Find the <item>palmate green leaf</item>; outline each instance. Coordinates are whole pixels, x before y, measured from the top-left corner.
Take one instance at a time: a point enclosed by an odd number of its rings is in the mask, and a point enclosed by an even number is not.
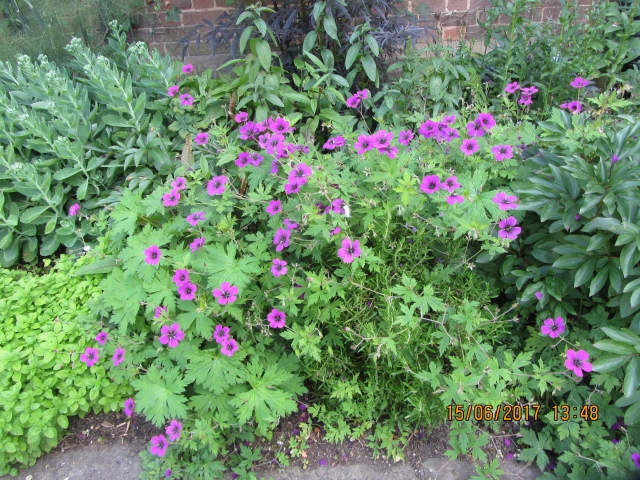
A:
[[[145,283],[145,288],[148,294],[148,302],[155,306],[162,305],[168,307],[169,312],[173,312],[175,310],[176,300],[176,287],[169,272],[164,269],[157,271],[154,279],[149,283]]]
[[[132,236],[136,228],[138,218],[143,212],[141,201],[142,193],[139,189],[134,191],[127,188],[123,192],[119,202],[111,213],[111,217],[114,221],[112,228],[113,235],[124,233]]]
[[[274,421],[279,416],[284,416],[296,410],[297,404],[292,398],[293,393],[281,390],[275,387],[291,382],[295,376],[287,371],[286,364],[291,362],[285,359],[285,363],[280,362],[263,367],[263,361],[257,357],[253,357],[251,363],[244,366],[243,377],[249,384],[251,388],[249,391],[237,394],[230,403],[237,408],[239,422],[244,423],[250,420],[254,414],[258,424]]]
[[[416,300],[415,303],[420,309],[422,315],[426,314],[430,310],[437,312],[445,312],[445,307],[444,302],[439,298],[433,295],[434,289],[432,285],[426,285],[423,290],[423,295]]]
[[[146,301],[146,291],[143,284],[139,278],[134,276],[125,277],[121,268],[115,268],[111,274],[100,283],[103,292],[99,299],[103,306],[113,311],[111,318],[112,322],[119,325],[120,333],[126,333],[128,325],[134,323],[140,307],[140,302]]]
[[[547,434],[540,432],[538,437],[532,429],[525,429],[521,430],[523,443],[530,445],[532,447],[523,449],[520,456],[520,460],[528,462],[535,460],[539,468],[543,470],[549,462],[549,458],[544,449],[550,449],[552,445],[551,440]]]
[[[258,260],[252,256],[246,256],[239,259],[235,259],[237,251],[234,243],[228,243],[226,251],[222,245],[208,246],[204,247],[207,254],[204,261],[207,271],[215,275],[209,276],[208,285],[210,289],[218,288],[223,282],[227,282],[241,289],[247,286],[251,280],[249,274],[259,274],[261,271]],[[200,261],[197,269],[202,271],[206,268]]]
[[[188,415],[185,405],[187,398],[182,394],[188,382],[182,377],[178,366],[169,370],[151,367],[147,374],[132,382],[132,386],[138,391],[135,397],[136,409],[140,409],[151,422],[158,427],[170,419],[184,419]]]
[[[165,232],[164,229],[156,230],[152,229],[151,225],[147,224],[142,232],[137,235],[129,237],[127,241],[127,247],[120,252],[119,258],[123,263],[123,268],[127,277],[134,275],[138,276],[143,279],[146,284],[150,283],[158,271],[159,265],[150,265],[145,262],[145,256],[144,251],[152,245],[156,245],[162,250],[163,246],[170,242],[173,236]],[[162,253],[166,256],[166,251]]]
[[[220,353],[219,349],[209,349],[202,351],[198,351],[190,355],[185,380],[190,383],[195,382],[217,395],[219,395],[226,391],[230,386],[238,384],[242,381],[241,373],[242,361],[246,357],[246,352],[242,351],[236,352],[233,357],[229,357]]]
[[[184,311],[186,313],[179,314],[177,318],[183,330],[187,331],[195,321],[195,334],[206,339],[211,338],[215,325],[213,320],[193,302],[181,302],[178,306],[180,310]]]

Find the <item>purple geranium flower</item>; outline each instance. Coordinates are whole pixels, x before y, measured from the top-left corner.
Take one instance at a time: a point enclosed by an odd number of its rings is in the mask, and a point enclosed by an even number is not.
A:
[[[589,81],[580,77],[576,77],[570,84],[573,88],[579,89],[585,87],[589,84]]]
[[[85,352],[80,355],[80,361],[84,362],[89,368],[93,366],[98,361],[99,357],[99,353],[97,349],[90,347],[85,348]]]
[[[205,132],[199,132],[194,138],[195,143],[199,145],[205,145],[208,141],[209,137],[209,133]]]
[[[271,328],[283,328],[285,325],[286,314],[274,308],[267,316],[267,320],[268,320]]]
[[[495,161],[502,161],[506,159],[509,159],[513,157],[513,150],[511,146],[507,145],[494,145],[491,150],[495,157]]]
[[[165,472],[165,476],[166,478],[170,478],[172,474],[172,472],[170,468],[168,468]]]
[[[299,192],[302,185],[301,183],[287,183],[283,185],[283,186],[285,193],[289,195],[294,194]]]
[[[565,367],[570,370],[574,373],[579,377],[583,377],[583,372],[592,372],[592,365],[588,361],[588,353],[584,350],[575,351],[571,349],[569,349],[566,354],[567,358],[565,362]]]
[[[519,86],[518,82],[514,82],[510,84],[508,84],[505,88],[505,92],[510,93],[514,93],[518,90],[520,89],[520,84]]]
[[[467,123],[467,134],[472,137],[480,137],[484,135],[485,131],[485,130],[482,125],[478,119],[477,119],[472,122]]]
[[[215,330],[213,335],[217,343],[221,344],[226,340],[229,338],[230,329],[229,327],[218,324]]]
[[[523,94],[519,100],[518,103],[522,105],[527,105],[527,106],[532,104],[532,99],[530,95],[525,95]]]
[[[195,294],[197,290],[197,285],[191,283],[187,281],[178,286],[178,291],[181,300],[189,301],[195,299]]]
[[[178,190],[179,189],[174,188],[169,192],[164,194],[162,198],[163,202],[164,207],[169,207],[176,206],[178,203],[181,196]]]
[[[80,204],[76,203],[69,208],[69,216],[75,216],[80,212],[81,208]]]
[[[298,223],[287,218],[283,222],[288,231],[289,230],[293,230],[298,228],[299,227]]]
[[[194,68],[192,64],[184,64],[182,68],[182,73],[187,74],[193,71]]]
[[[299,163],[292,169],[288,176],[288,181],[293,184],[296,183],[300,185],[307,183],[307,177],[311,176],[312,172],[311,168],[307,165],[303,163]]]
[[[504,192],[498,192],[496,196],[492,198],[492,201],[498,205],[499,209],[505,211],[511,209],[516,209],[518,204],[514,203],[518,200],[516,196],[510,195]]]
[[[176,420],[172,420],[169,426],[167,426],[165,433],[169,436],[169,440],[173,442],[179,440],[181,433],[182,423]]]
[[[350,108],[356,108],[360,103],[361,99],[359,96],[355,95],[346,100],[346,105]]]
[[[180,325],[178,323],[174,323],[170,326],[164,324],[161,328],[161,335],[159,339],[160,343],[164,345],[168,344],[169,348],[174,348],[178,346],[179,342],[183,340],[185,335],[183,331],[180,329]]]
[[[359,155],[363,155],[366,152],[374,148],[373,143],[371,136],[365,135],[359,135],[358,139],[354,145],[354,147]]]
[[[323,148],[329,150],[333,150],[340,147],[344,146],[345,142],[345,140],[342,136],[338,136],[330,139],[323,145]]]
[[[449,193],[453,193],[454,190],[459,188],[461,187],[457,180],[457,176],[452,176],[448,178],[441,184],[441,188],[446,189]]]
[[[131,417],[134,411],[135,407],[135,404],[134,399],[130,398],[124,401],[124,412],[127,417]]]
[[[269,128],[273,133],[282,134],[290,133],[294,130],[291,126],[289,121],[284,118],[278,118],[274,121],[269,123]]]
[[[174,181],[173,180],[171,185],[174,189],[179,191],[187,188],[186,181],[187,180],[183,177],[176,177]]]
[[[538,292],[540,291],[536,292],[535,293],[535,297],[539,300],[540,300],[544,297],[543,296],[542,292]]]
[[[180,87],[177,85],[173,85],[169,87],[168,92],[168,96],[172,97],[176,95],[179,91]]]
[[[234,303],[237,299],[238,291],[239,291],[237,286],[233,286],[228,282],[223,282],[219,289],[213,289],[212,295],[217,299],[219,304],[222,305]]]
[[[185,283],[189,281],[189,271],[186,269],[177,269],[172,279],[177,286],[180,286]]]
[[[199,237],[194,240],[189,246],[189,247],[193,253],[203,246],[205,242],[205,238],[203,237]]]
[[[363,100],[367,99],[369,96],[369,91],[366,89],[361,91],[356,92],[356,94],[355,95],[359,97]]]
[[[200,221],[204,221],[205,219],[205,213],[204,211],[200,211],[192,214],[186,217],[186,221],[193,226],[197,226]]]
[[[460,148],[460,149],[464,154],[468,156],[473,154],[479,150],[479,146],[477,141],[474,139],[464,139]]]
[[[615,162],[619,161],[619,157],[616,155],[612,155],[611,160],[612,163],[617,163]]]
[[[508,218],[499,222],[500,229],[498,233],[500,238],[506,238],[510,240],[515,240],[520,233],[521,232],[521,228],[517,226],[517,221],[514,216],[509,216]]]
[[[441,183],[439,177],[436,175],[429,176],[425,176],[422,180],[420,187],[420,189],[427,194],[431,194],[437,192],[441,187]]]
[[[179,96],[181,103],[182,106],[189,106],[193,105],[194,98],[189,94],[183,94]]]
[[[274,259],[273,260],[273,264],[271,268],[271,272],[275,277],[279,277],[286,274],[288,270],[286,266],[287,262],[283,260],[276,258]]]
[[[636,468],[640,468],[640,453],[633,453],[631,456],[631,457],[634,462]]]
[[[116,367],[124,360],[125,350],[122,348],[116,348],[116,349],[113,356],[113,361],[114,367]]]
[[[234,118],[237,123],[243,123],[247,121],[248,119],[248,113],[246,112],[240,112],[236,114]]]
[[[102,345],[104,345],[106,342],[108,338],[108,333],[104,331],[101,331],[95,338],[96,342],[97,342]]]
[[[239,347],[235,339],[229,338],[228,339],[222,342],[222,344],[221,353],[229,357],[232,357],[235,352],[239,349]]]
[[[158,436],[154,436],[151,440],[151,444],[150,453],[156,455],[160,457],[164,456],[168,447],[168,443],[163,434]]]
[[[556,338],[565,331],[564,318],[558,317],[554,320],[553,318],[549,318],[546,320],[541,328],[542,335],[549,335],[550,338]]]
[[[371,136],[372,142],[372,146],[380,151],[380,149],[385,149],[390,146],[394,136],[392,132],[388,132],[385,130],[380,130]]]
[[[463,203],[464,199],[465,198],[461,195],[457,195],[453,194],[446,197],[446,202],[451,205],[458,203]]]
[[[277,214],[282,212],[282,207],[281,200],[277,199],[271,201],[266,209],[266,211],[269,215],[273,216]]]
[[[399,133],[399,137],[398,142],[399,143],[403,145],[408,146],[413,139],[414,135],[411,130],[404,130]]]
[[[326,459],[323,459],[319,460],[319,465],[321,466],[325,466],[327,465],[327,461]]]
[[[152,246],[144,250],[145,258],[145,262],[150,265],[155,265],[159,263],[162,256],[162,252],[156,245],[152,245]]]
[[[162,316],[163,312],[168,312],[168,307],[166,306],[159,306],[155,308],[154,318],[159,318]]]
[[[277,231],[274,237],[273,244],[276,245],[276,251],[281,251],[285,248],[289,246],[290,242],[290,230],[286,230],[281,228],[277,230]]]
[[[435,136],[438,131],[438,123],[431,120],[426,120],[419,128],[419,133],[425,138],[431,138]]]
[[[211,178],[208,183],[207,188],[207,193],[212,196],[215,195],[219,195],[223,194],[225,190],[225,186],[228,181],[227,176],[217,176]]]
[[[479,114],[478,115],[476,119],[482,126],[486,131],[488,131],[496,125],[496,122],[494,118],[491,114],[491,113],[484,112]]]
[[[360,244],[359,240],[355,240],[352,242],[349,238],[345,238],[342,242],[342,247],[338,251],[338,256],[346,263],[352,263],[354,259],[361,256]]]

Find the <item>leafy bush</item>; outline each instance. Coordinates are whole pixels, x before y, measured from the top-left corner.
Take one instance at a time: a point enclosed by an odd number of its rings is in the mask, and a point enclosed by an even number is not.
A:
[[[86,302],[100,295],[100,277],[84,278],[71,276],[76,267],[87,263],[89,257],[82,257],[75,262],[71,256],[62,255],[48,273],[37,275],[19,270],[0,270],[0,288],[3,293],[0,303],[0,322],[3,327],[0,335],[0,475],[17,475],[16,464],[31,466],[40,455],[56,446],[68,424],[68,416],[83,415],[87,412],[113,411],[121,409],[123,400],[132,388],[124,384],[112,383],[107,377],[106,368],[102,365],[89,369],[79,361],[80,354],[92,341],[79,318],[88,312]],[[45,260],[45,265],[49,265],[51,260]]]

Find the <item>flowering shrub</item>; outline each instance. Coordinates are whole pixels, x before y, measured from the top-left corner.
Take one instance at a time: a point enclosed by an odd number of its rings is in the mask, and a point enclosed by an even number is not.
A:
[[[48,273],[39,276],[22,271],[2,269],[0,279],[0,322],[3,327],[0,333],[0,447],[0,475],[18,475],[17,466],[32,466],[39,456],[55,447],[68,427],[68,417],[75,415],[84,416],[87,412],[114,411],[122,409],[122,399],[132,391],[130,386],[109,381],[106,371],[113,367],[102,362],[102,357],[113,352],[114,345],[105,345],[106,334],[94,340],[81,318],[88,312],[87,301],[100,295],[99,277],[83,278],[71,276],[76,269],[90,262],[89,257],[83,257],[75,262],[68,256],[62,256]]]

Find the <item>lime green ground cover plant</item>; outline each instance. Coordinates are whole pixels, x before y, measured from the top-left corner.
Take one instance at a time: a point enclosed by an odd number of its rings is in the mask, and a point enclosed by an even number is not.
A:
[[[119,410],[131,387],[108,380],[106,372],[110,367],[106,364],[90,369],[78,360],[86,346],[93,343],[79,318],[88,312],[86,303],[101,293],[99,277],[73,277],[72,273],[78,266],[87,265],[89,258],[83,257],[76,261],[70,256],[62,255],[48,273],[41,275],[23,271],[2,269],[0,273],[0,323],[2,327],[0,334],[0,475],[17,475],[17,466],[32,466],[39,456],[55,447],[68,426],[69,417],[94,412]],[[45,259],[45,266],[52,262]]]

